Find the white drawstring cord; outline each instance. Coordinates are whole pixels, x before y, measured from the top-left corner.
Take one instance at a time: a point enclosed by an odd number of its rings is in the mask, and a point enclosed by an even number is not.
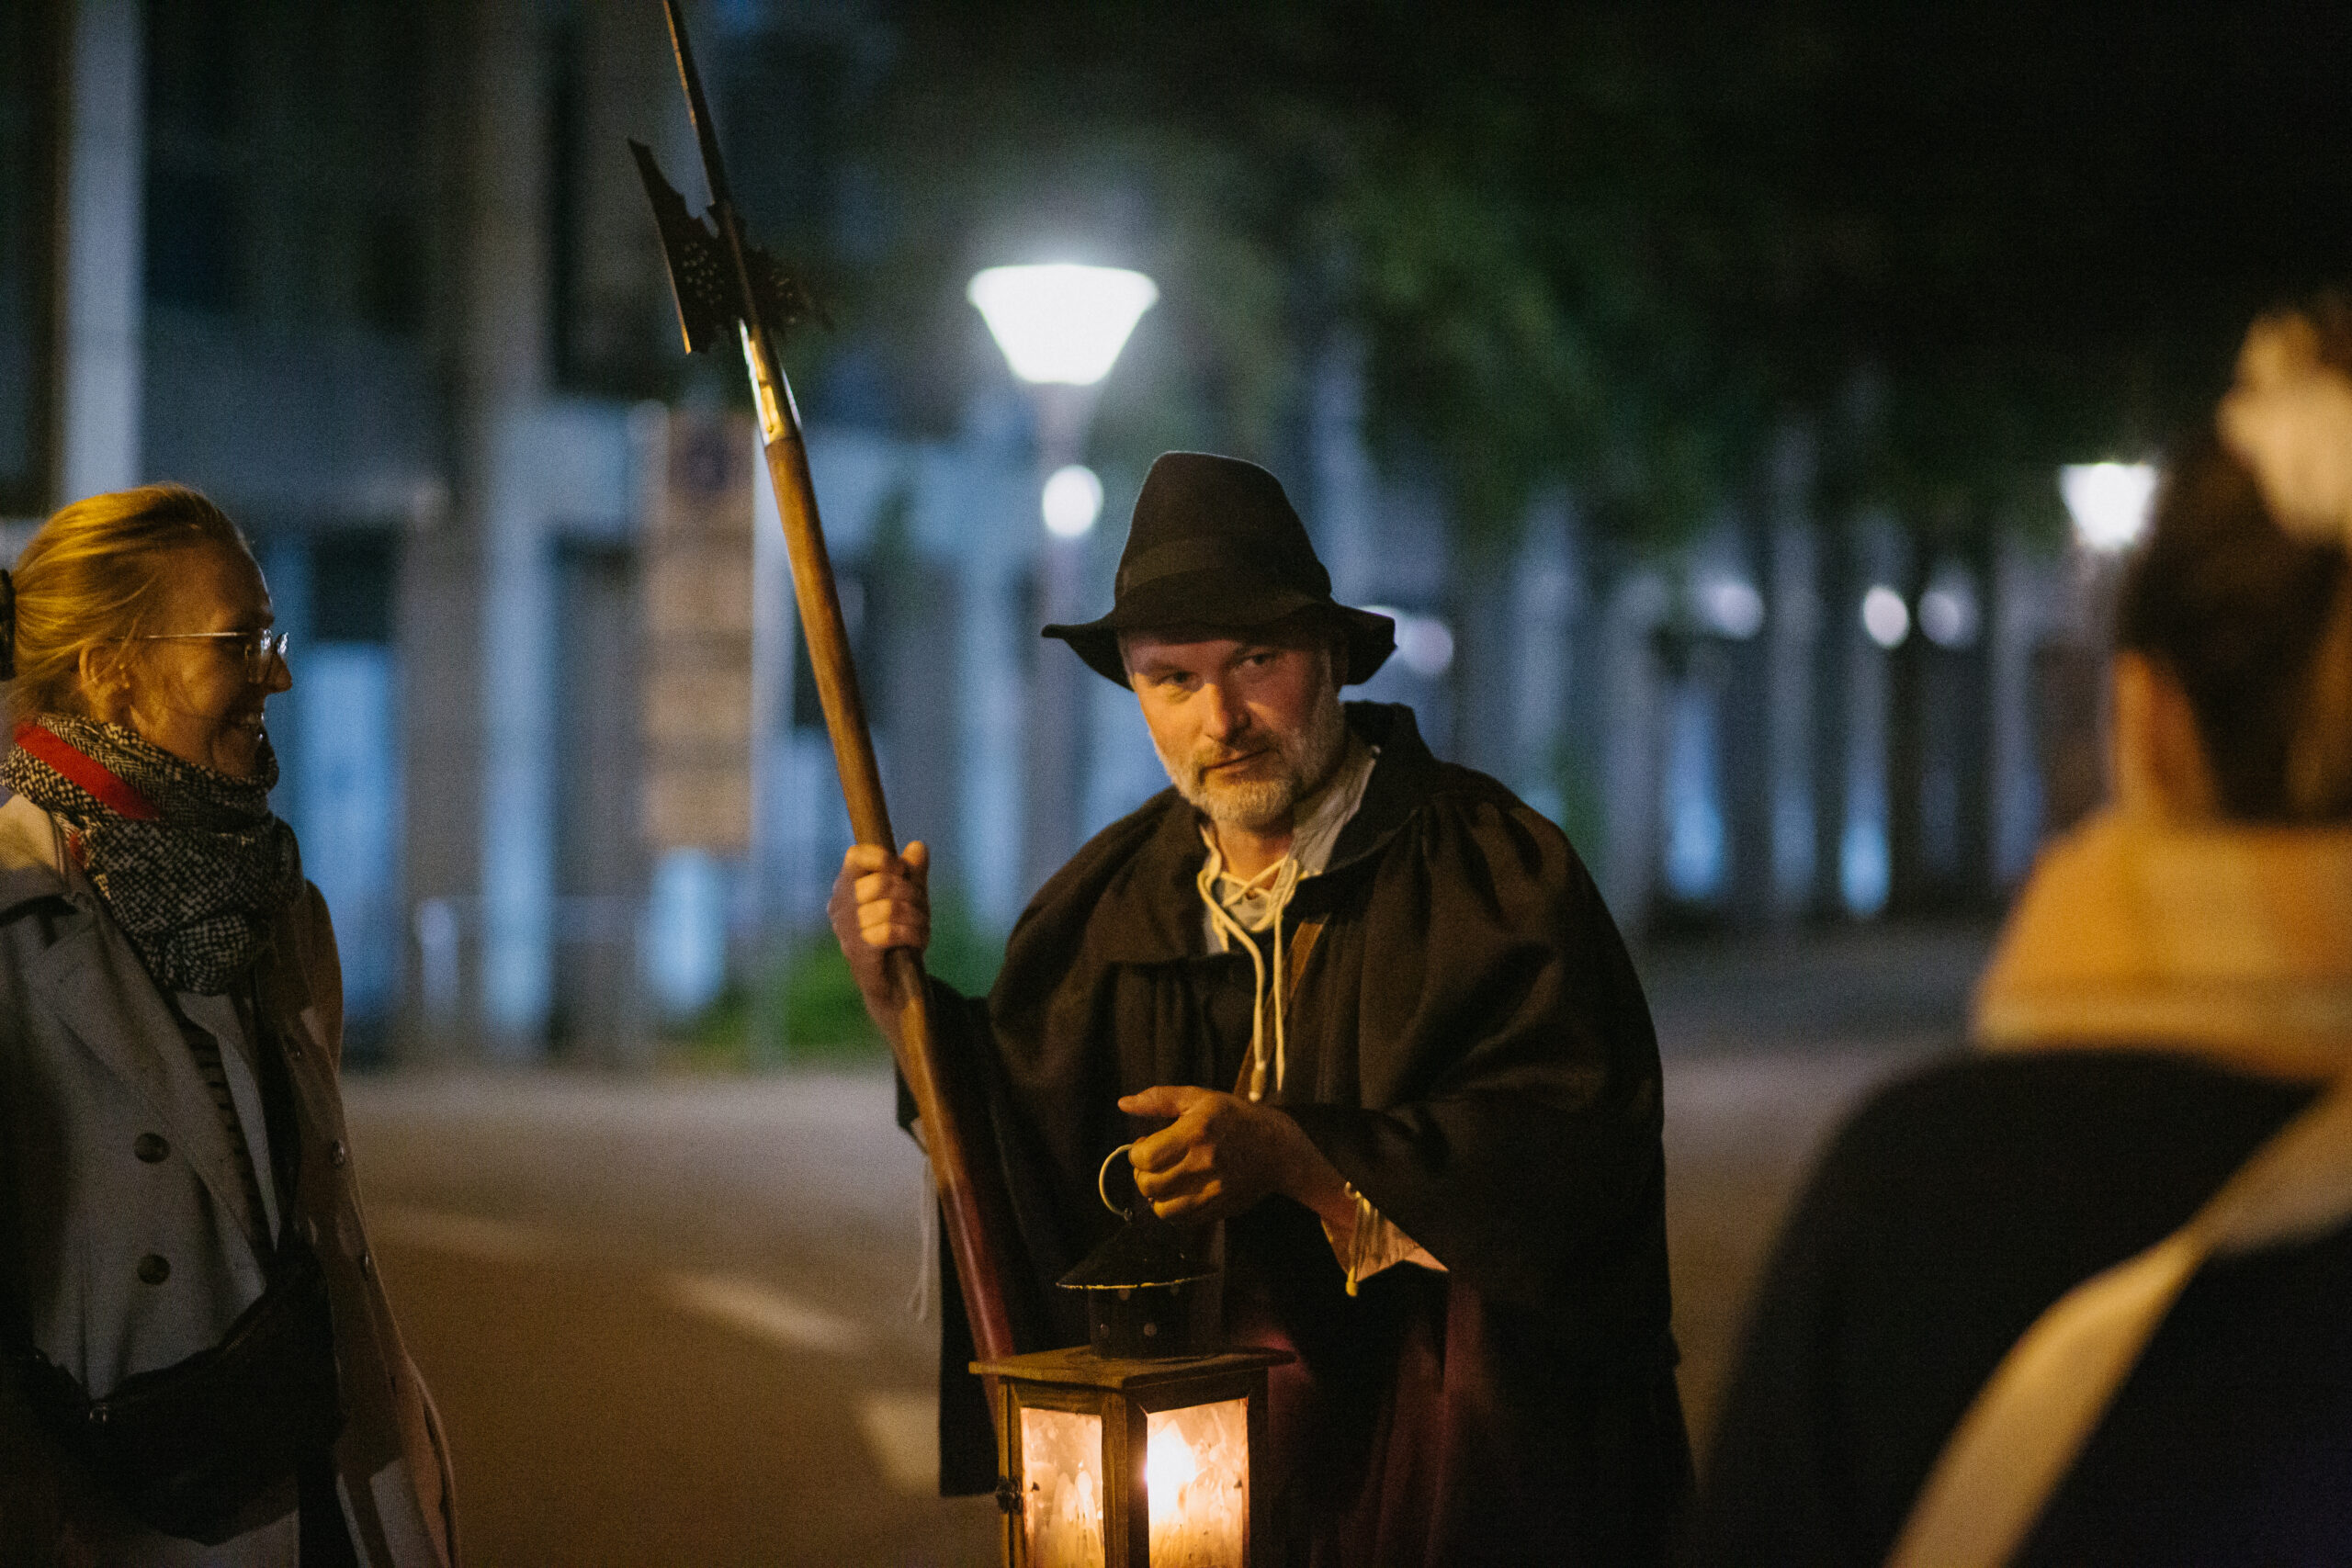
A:
[[[1255,972],[1249,1099],[1261,1100],[1266,1089],[1268,1062],[1263,1021],[1268,988],[1272,990],[1272,1086],[1280,1092],[1286,1074],[1286,1021],[1288,982],[1283,919],[1299,883],[1322,872],[1345,824],[1355,818],[1379,751],[1352,738],[1332,780],[1310,805],[1294,812],[1294,834],[1285,856],[1247,881],[1224,870],[1224,857],[1213,829],[1204,823],[1201,832],[1209,853],[1195,882],[1209,912],[1211,929],[1227,946],[1238,940],[1250,952]],[[1216,894],[1219,884],[1232,884],[1235,905],[1256,905],[1258,911],[1246,919],[1235,914]],[[1272,974],[1250,930],[1272,931]]]
[[[1228,942],[1238,942],[1250,954],[1253,966],[1253,1001],[1249,1100],[1260,1101],[1265,1094],[1268,1065],[1264,1022],[1269,990],[1272,998],[1272,1087],[1279,1093],[1286,1075],[1286,1026],[1284,1010],[1283,917],[1300,879],[1299,863],[1288,856],[1245,882],[1222,871],[1222,854],[1212,852],[1196,879],[1213,925]],[[1272,929],[1273,983],[1269,987],[1268,963],[1244,924],[1216,897],[1216,886],[1220,880],[1237,883],[1241,898],[1260,892],[1258,884],[1271,876],[1271,885],[1261,891],[1269,908],[1263,922]]]

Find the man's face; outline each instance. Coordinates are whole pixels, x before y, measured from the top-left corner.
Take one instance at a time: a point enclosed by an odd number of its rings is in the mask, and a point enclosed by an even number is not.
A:
[[[1215,823],[1252,830],[1287,829],[1295,803],[1324,783],[1340,759],[1345,733],[1329,642],[1309,631],[1273,630],[1238,637],[1182,630],[1123,636],[1122,654],[1158,753],[1180,794]]]

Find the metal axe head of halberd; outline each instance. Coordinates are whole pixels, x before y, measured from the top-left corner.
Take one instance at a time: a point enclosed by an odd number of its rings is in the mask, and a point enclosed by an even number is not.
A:
[[[649,147],[632,139],[628,142],[654,211],[686,350],[691,354],[734,342],[737,322],[749,319],[723,236],[688,209],[684,197],[664,178]],[[745,243],[744,256],[759,322],[780,343],[788,329],[808,319],[823,320],[803,286],[765,250]]]

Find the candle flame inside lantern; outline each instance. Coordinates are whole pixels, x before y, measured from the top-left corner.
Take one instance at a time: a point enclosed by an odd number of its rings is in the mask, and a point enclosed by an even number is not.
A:
[[[1199,1466],[1191,1448],[1170,1423],[1153,1429],[1148,1441],[1147,1462],[1147,1479],[1156,1518],[1173,1508],[1178,1492],[1195,1479]]]
[[[1149,1501],[1150,1559],[1153,1568],[1244,1568],[1248,1540],[1248,1401],[1238,1399],[1149,1414],[1145,1471]]]

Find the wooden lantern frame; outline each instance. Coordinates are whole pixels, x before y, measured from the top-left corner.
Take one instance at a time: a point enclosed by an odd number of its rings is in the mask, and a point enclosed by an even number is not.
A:
[[[1245,1399],[1248,1445],[1248,1499],[1243,1562],[1247,1568],[1279,1568],[1281,1543],[1272,1500],[1262,1481],[1269,1369],[1295,1359],[1289,1352],[1251,1348],[1189,1358],[1139,1359],[1104,1357],[1086,1346],[971,1363],[971,1371],[994,1380],[1001,1472],[999,1497],[1006,1511],[1005,1561],[1009,1568],[1031,1568],[1022,1484],[1025,1470],[1021,1414],[1024,1407],[1096,1416],[1100,1420],[1104,1568],[1148,1568],[1150,1525],[1146,1465],[1149,1416],[1156,1413]]]

